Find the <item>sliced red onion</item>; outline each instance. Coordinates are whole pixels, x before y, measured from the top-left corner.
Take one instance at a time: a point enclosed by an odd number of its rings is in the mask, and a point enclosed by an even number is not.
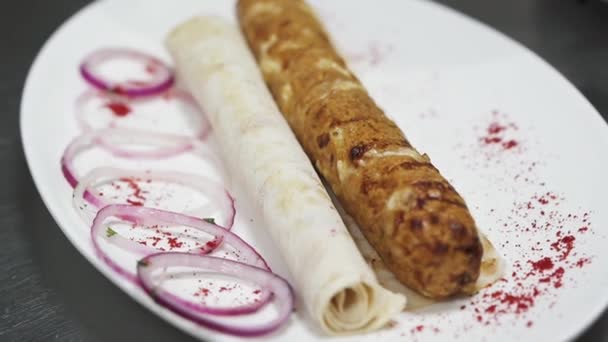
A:
[[[83,78],[91,85],[97,89],[123,95],[130,97],[141,97],[159,94],[170,88],[174,82],[174,75],[171,69],[167,65],[157,58],[138,51],[126,48],[103,48],[95,51],[87,56],[80,66],[80,72]],[[127,59],[136,61],[141,63],[148,72],[150,76],[148,80],[142,80],[132,81],[126,80],[121,82],[117,82],[104,78],[97,70],[99,65],[113,59]]]
[[[76,209],[85,222],[90,222],[91,218],[86,215],[85,210],[80,210],[87,205],[83,202],[86,200],[97,208],[105,206],[107,202],[93,191],[88,191],[91,187],[123,178],[132,178],[159,181],[187,186],[207,195],[211,202],[216,203],[222,214],[221,218],[216,219],[216,224],[226,229],[231,229],[233,225],[236,212],[233,199],[229,192],[222,186],[214,181],[203,176],[173,171],[153,171],[149,170],[145,171],[131,170],[108,167],[100,167],[92,170],[79,180],[73,194],[73,202]],[[201,216],[205,214],[204,210],[208,207],[204,206],[187,212],[184,214]],[[214,240],[216,244],[212,243],[202,249],[210,251],[220,244],[222,240]],[[87,193],[93,200],[86,199]]]
[[[248,244],[229,230],[234,222],[235,213],[234,200],[222,186],[202,176],[178,172],[154,171],[137,171],[105,167],[94,169],[80,179],[75,171],[73,162],[77,155],[87,149],[98,146],[118,157],[148,159],[165,158],[186,152],[211,160],[221,166],[221,162],[201,143],[210,133],[210,124],[203,115],[194,137],[148,132],[118,127],[118,119],[111,123],[110,128],[94,131],[84,117],[83,105],[96,97],[110,100],[112,104],[135,104],[139,101],[148,101],[152,95],[162,94],[165,99],[176,99],[201,111],[196,102],[189,93],[171,88],[174,82],[173,71],[159,59],[131,49],[110,48],[98,50],[89,55],[80,66],[80,72],[84,79],[95,88],[103,92],[87,91],[78,98],[76,104],[77,119],[85,133],[71,142],[67,147],[61,160],[61,167],[65,178],[74,189],[74,204],[78,209],[86,206],[85,200],[97,208],[101,208],[92,220],[91,233],[93,247],[98,256],[111,268],[120,275],[141,286],[158,302],[175,312],[198,323],[219,331],[240,336],[258,336],[274,331],[288,320],[294,304],[293,290],[285,280],[271,272],[264,259]],[[223,227],[189,215],[202,214],[207,206],[182,214],[164,210],[120,204],[108,204],[105,199],[90,190],[96,185],[124,178],[139,180],[155,180],[192,187],[214,199],[219,199],[220,208],[224,214],[219,222]],[[165,269],[174,266],[194,267],[243,279],[261,286],[260,298],[253,302],[234,307],[214,307],[189,301],[154,284],[153,274],[160,269]],[[146,227],[159,225],[174,226],[185,226],[213,236],[212,240],[200,247],[183,252],[159,253],[157,249],[128,239],[103,224],[110,216]],[[142,63],[149,76],[147,80],[127,80],[115,81],[104,78],[99,72],[100,65],[114,59],[128,59]],[[275,300],[279,310],[277,317],[259,326],[245,327],[220,322],[213,316],[254,314],[271,301]],[[113,260],[99,245],[99,237],[119,248],[144,257],[137,265],[137,275],[133,274]],[[242,262],[200,255],[211,252],[225,242],[237,251]],[[110,108],[118,115],[126,114],[131,109],[115,105]],[[130,150],[123,147],[130,144],[151,146],[146,150]],[[86,216],[83,210],[77,210],[87,222],[91,218]]]
[[[222,316],[235,316],[253,313],[258,311],[270,301],[272,297],[272,292],[265,290],[260,290],[260,298],[252,302],[231,307],[215,307],[190,301],[170,292],[164,291],[163,295],[167,300],[194,312],[202,314],[206,314]]]
[[[249,337],[264,335],[274,331],[287,322],[294,307],[294,297],[292,288],[287,281],[272,272],[242,263],[220,258],[182,253],[159,253],[145,257],[137,263],[137,273],[143,287],[153,299],[161,305],[178,314],[201,325],[221,332],[238,336]],[[211,315],[202,313],[196,310],[180,301],[174,301],[177,296],[172,295],[154,282],[154,273],[158,271],[162,272],[171,267],[182,267],[197,268],[205,271],[223,274],[249,281],[273,293],[273,301],[278,305],[278,315],[270,321],[256,326],[240,326],[219,321]]]
[[[66,148],[62,157],[62,165],[65,166],[71,175],[65,177],[73,187],[73,181],[77,178],[72,167],[72,162],[79,153],[96,146],[100,146],[117,157],[147,159],[162,159],[197,149],[197,154],[202,155],[200,144],[195,142],[191,139],[186,137],[175,135],[142,131],[134,129],[118,128],[107,128],[94,131],[86,132],[75,138],[70,143]],[[122,145],[147,145],[155,148],[151,150],[131,150],[125,149]]]
[[[159,159],[190,151],[201,159],[208,160],[217,165],[221,165],[220,161],[200,142],[188,138],[165,134],[144,132],[130,129],[115,129],[103,129],[86,133],[76,138],[67,146],[61,159],[61,167],[64,177],[73,188],[77,187],[80,177],[76,172],[73,163],[78,154],[98,145],[116,156],[127,158],[150,159]],[[104,199],[92,192],[88,191],[89,186],[101,178],[109,178],[108,181],[126,177],[133,177],[163,181],[192,187],[218,201],[221,211],[225,214],[218,222],[222,227],[230,229],[233,225],[235,212],[234,201],[228,192],[220,185],[204,177],[186,173],[150,171],[142,172],[120,169],[106,169],[106,171],[90,174],[74,196],[74,204],[77,209],[81,209],[86,206],[83,200],[91,204],[96,208],[100,208],[107,203]],[[155,150],[125,150],[121,145],[130,144],[158,146]],[[205,213],[206,207],[200,207],[187,213],[194,215],[199,215]],[[86,217],[84,210],[77,210],[86,222],[90,222],[91,217]]]
[[[193,143],[191,139],[183,137],[157,133],[151,133],[130,129],[102,129],[96,131],[85,133],[75,138],[65,149],[61,159],[61,169],[64,176],[68,183],[74,188],[78,183],[78,176],[72,163],[78,154],[98,144],[116,156],[123,157],[131,157],[145,159],[159,159],[192,150],[196,147],[196,154],[203,158],[207,157],[202,154],[206,151],[197,144]],[[116,143],[127,143],[125,142],[157,146],[158,149],[150,150],[134,151],[125,150],[116,146]],[[83,196],[87,201],[96,207],[100,207],[103,202],[99,197],[87,191]],[[217,162],[211,155],[210,160]]]
[[[130,99],[124,96],[112,93],[104,92],[93,90],[87,90],[77,97],[75,104],[75,112],[78,125],[85,132],[89,132],[95,130],[89,123],[86,117],[85,107],[87,103],[97,98],[114,102],[127,104],[133,106],[139,103],[151,101],[152,99],[148,98],[140,99]],[[174,99],[192,108],[196,111],[200,113],[198,124],[193,137],[202,140],[206,139],[210,132],[211,128],[210,124],[199,105],[189,93],[176,88],[172,88],[161,95],[167,100]],[[120,120],[113,120],[108,128],[123,128],[118,124]],[[154,131],[149,133],[153,135]],[[167,134],[169,137],[173,134]]]
[[[200,143],[195,141],[190,138],[178,135],[151,132],[122,128],[112,128],[110,129],[103,129],[96,131],[94,142],[109,152],[118,157],[138,159],[162,159],[167,158],[194,150],[199,148]],[[147,150],[129,150],[122,147],[129,144],[146,145],[156,147],[155,149]]]
[[[183,153],[189,152],[201,159],[208,161],[221,168],[221,161],[210,150],[206,145],[199,141],[182,136],[162,133],[147,132],[134,129],[118,128],[106,128],[98,130],[84,133],[72,140],[65,149],[61,159],[62,171],[69,184],[74,187],[77,182],[77,176],[73,167],[73,161],[79,153],[91,148],[98,146],[118,157],[133,159],[159,159],[168,158]],[[122,147],[129,144],[134,145],[148,145],[156,148],[150,150],[130,150]]]
[[[129,221],[144,226],[164,225],[185,226],[192,228],[213,236],[239,251],[239,257],[246,263],[266,270],[270,270],[264,259],[248,244],[238,236],[226,229],[210,223],[204,220],[173,212],[151,208],[119,204],[111,204],[99,210],[93,221],[91,228],[91,237],[94,249],[100,258],[111,268],[119,274],[130,280],[135,281],[135,276],[110,258],[99,245],[99,238],[104,236],[109,240],[116,243],[121,248],[140,255],[145,255],[158,252],[158,250],[127,239],[116,233],[109,237],[104,234],[104,221],[110,217],[122,218],[127,217]],[[203,254],[207,252],[197,248],[187,252],[196,251]]]

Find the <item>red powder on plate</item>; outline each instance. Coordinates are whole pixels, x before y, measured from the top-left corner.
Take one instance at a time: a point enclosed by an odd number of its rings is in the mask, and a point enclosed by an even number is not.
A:
[[[490,123],[485,130],[485,135],[479,138],[483,146],[494,145],[501,146],[503,150],[509,150],[519,146],[519,142],[516,140],[511,138],[509,139],[507,138],[511,130],[516,130],[518,127],[514,124],[503,124],[498,121],[498,112],[494,112],[494,116],[495,120]]]
[[[575,264],[576,267],[581,268],[585,265],[591,262],[591,260],[592,259],[583,257],[584,258],[580,258]]]
[[[493,111],[493,121],[491,121],[483,132],[483,134],[479,139],[483,147],[494,146],[500,147],[500,150],[510,150],[520,145],[518,140],[513,138],[513,132],[519,128],[513,123],[506,123],[500,122],[506,119],[505,114],[499,115],[499,111]],[[497,157],[491,153],[490,155],[486,155],[486,158],[491,159]]]
[[[497,134],[507,129],[507,127],[499,124],[500,123],[494,122],[488,126],[487,131],[488,134],[491,135]]]
[[[530,262],[532,265],[534,270],[540,271],[544,271],[552,269],[554,266],[553,262],[552,262],[551,258],[547,257],[545,257],[535,262]]]
[[[498,137],[484,137],[483,139],[484,143],[489,145],[490,144],[496,144],[501,142],[502,140],[502,138]]]
[[[464,164],[479,176],[482,184],[477,193],[488,202],[479,202],[475,209],[486,213],[495,223],[491,227],[500,240],[495,241],[504,251],[506,261],[510,261],[507,274],[501,279],[472,297],[466,305],[461,305],[458,313],[469,315],[469,320],[460,327],[465,331],[478,324],[485,326],[518,325],[530,328],[534,326],[535,317],[541,317],[548,310],[558,303],[562,288],[576,286],[576,272],[590,262],[592,256],[586,255],[583,246],[586,242],[582,234],[593,234],[589,213],[564,212],[563,203],[571,207],[564,195],[549,190],[549,185],[543,177],[543,172],[551,166],[553,156],[545,156],[532,149],[541,142],[538,137],[528,134],[510,119],[508,114],[495,110],[488,119],[473,127],[474,137],[455,146],[459,149],[466,148],[461,155]],[[497,208],[487,207],[498,197],[513,204],[509,208]]]
[[[510,140],[508,141],[503,143],[502,145],[504,149],[511,149],[517,146],[518,144],[518,142],[514,140]]]
[[[570,254],[574,247],[575,237],[571,235],[567,235],[562,238],[551,244],[551,247],[557,251],[561,251],[562,252],[560,258],[560,260],[565,260]]]

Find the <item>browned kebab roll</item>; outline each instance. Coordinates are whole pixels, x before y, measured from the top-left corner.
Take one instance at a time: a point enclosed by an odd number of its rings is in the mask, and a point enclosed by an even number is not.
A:
[[[474,291],[483,252],[476,225],[462,197],[431,163],[429,157],[416,151],[396,124],[383,113],[358,80],[349,70],[310,7],[302,0],[239,0],[238,5],[238,16],[241,28],[258,62],[268,86],[293,131],[318,170],[331,186],[347,213],[354,217],[368,241],[376,250],[388,267],[403,284],[431,298],[441,298]]]

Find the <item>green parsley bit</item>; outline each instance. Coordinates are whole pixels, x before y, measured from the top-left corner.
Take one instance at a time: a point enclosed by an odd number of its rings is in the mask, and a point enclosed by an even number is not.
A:
[[[108,227],[106,231],[106,233],[107,237],[111,237],[117,234],[117,232],[110,227]]]

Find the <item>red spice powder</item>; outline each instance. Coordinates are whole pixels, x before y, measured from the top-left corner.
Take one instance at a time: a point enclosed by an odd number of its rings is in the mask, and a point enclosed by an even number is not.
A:
[[[126,199],[126,201],[127,203],[132,205],[135,206],[143,206],[144,204],[143,202],[139,201],[132,200],[130,199]]]
[[[156,247],[157,245],[161,240],[161,238],[159,237],[152,236],[152,237],[148,238],[154,241],[152,244],[152,246]]]
[[[474,318],[479,322],[487,325],[493,322],[498,323],[501,316],[506,314],[520,316],[529,311],[536,303],[537,299],[550,293],[551,289],[558,289],[563,287],[566,270],[566,266],[570,265],[570,268],[581,267],[590,262],[590,258],[584,257],[572,262],[569,257],[576,254],[571,252],[575,249],[576,237],[568,232],[564,234],[565,227],[567,223],[565,219],[566,215],[550,212],[544,220],[551,221],[548,225],[544,222],[539,223],[539,226],[554,227],[551,229],[561,229],[554,232],[558,239],[554,241],[546,240],[546,247],[537,240],[537,248],[532,249],[537,253],[548,253],[537,259],[529,259],[525,262],[515,261],[513,265],[514,270],[507,282],[513,286],[484,293],[474,298],[471,303],[474,308]],[[519,205],[520,210],[529,210],[527,205]],[[534,324],[529,319],[525,327],[530,327]],[[578,216],[570,214],[570,218],[574,219]],[[556,199],[549,196],[548,200]]]
[[[114,115],[119,117],[123,117],[127,115],[131,112],[131,108],[126,104],[122,102],[110,102],[104,105],[104,106],[112,111]]]
[[[512,138],[508,139],[509,131],[513,130],[517,130],[517,126],[514,123],[506,124],[501,123],[498,121],[499,117],[499,112],[495,111],[493,112],[494,120],[487,127],[485,131],[485,135],[479,138],[483,146],[496,145],[502,147],[503,150],[510,150],[520,145],[518,141]]]
[[[204,250],[212,249],[216,248],[219,244],[219,241],[217,240],[212,240],[207,242],[206,241],[205,246],[207,248],[201,248]]]
[[[560,251],[562,252],[560,258],[560,260],[564,260],[569,256],[572,251],[574,247],[575,237],[572,235],[568,235],[552,243],[551,246],[552,248],[559,252]]]
[[[559,267],[550,275],[546,277],[542,278],[537,281],[540,283],[549,283],[553,281],[554,287],[558,288],[562,286],[562,279],[564,275],[565,271],[563,267]]]
[[[518,142],[514,140],[510,140],[508,141],[503,143],[502,145],[504,149],[511,149],[517,146],[518,146]]]
[[[156,226],[152,226],[149,228],[156,228],[155,231],[158,235],[159,234],[167,236],[171,236],[174,235],[170,232],[160,231],[162,230],[158,229],[158,225],[154,225]]]
[[[128,187],[129,187],[134,191],[133,196],[139,199],[143,200],[147,199],[141,194],[146,192],[142,190],[137,182],[140,179],[130,178],[120,178],[120,181],[127,183]]]
[[[167,238],[167,241],[171,249],[175,248],[179,248],[182,247],[183,243],[178,241],[177,238]]]
[[[502,138],[498,137],[484,137],[483,140],[485,144],[496,144],[501,142],[502,140]]]
[[[471,145],[457,145],[468,146],[473,150],[464,151],[462,159],[469,167],[483,175],[482,168],[492,169],[489,174],[500,173],[499,177],[490,177],[485,181],[491,181],[496,190],[515,199],[511,210],[506,213],[479,205],[476,209],[486,210],[490,216],[497,215],[496,228],[511,240],[501,242],[502,247],[514,246],[509,274],[472,298],[468,304],[460,307],[461,312],[470,313],[472,320],[484,325],[501,325],[506,322],[519,322],[526,327],[534,326],[531,309],[537,306],[534,315],[551,307],[559,297],[556,293],[569,284],[570,277],[566,277],[567,272],[574,272],[588,264],[590,257],[576,247],[578,243],[585,243],[580,234],[592,233],[589,213],[569,213],[558,207],[567,198],[549,190],[548,185],[537,171],[545,168],[547,161],[539,159],[530,160],[526,153],[534,146],[536,139],[532,138],[529,146],[521,143],[526,138],[506,114],[494,110],[486,125],[474,127],[477,138]],[[487,195],[498,196],[490,191]]]
[[[540,271],[544,271],[552,269],[554,266],[553,262],[550,257],[545,257],[535,262],[530,261],[534,270]]]
[[[142,190],[137,182],[142,180],[134,178],[120,178],[119,180],[126,183],[129,188],[133,190],[133,193],[130,195],[134,197],[126,199],[126,203],[136,206],[144,206],[146,198],[143,194],[148,192]],[[114,188],[118,190],[121,189],[120,185],[114,183]]]
[[[528,293],[517,294],[506,292],[502,290],[493,292],[490,296],[491,298],[495,299],[496,304],[490,305],[491,310],[486,309],[486,312],[491,313],[505,313],[509,312],[518,314],[527,311],[530,307],[534,306],[535,299],[539,294],[539,290],[533,287],[532,292]],[[497,308],[499,304],[501,308]]]
[[[487,131],[488,134],[491,135],[497,134],[507,129],[507,127],[496,122],[493,122],[488,126]]]
[[[580,258],[575,264],[576,267],[581,268],[585,265],[591,262],[591,260],[592,259],[583,257],[584,258]]]
[[[206,297],[210,294],[210,290],[206,288],[200,287],[198,291],[196,293],[192,294],[197,297],[202,296]]]

